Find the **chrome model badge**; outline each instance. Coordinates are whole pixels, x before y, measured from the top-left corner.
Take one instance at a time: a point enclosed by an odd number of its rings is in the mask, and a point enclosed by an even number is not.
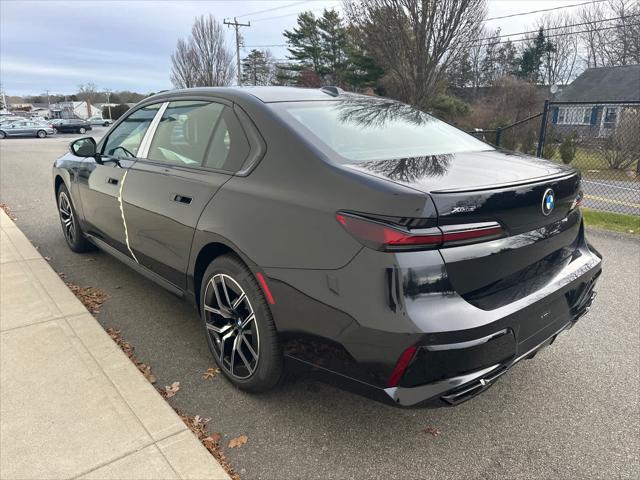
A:
[[[542,212],[546,217],[553,211],[555,204],[555,198],[553,190],[549,188],[544,193],[542,203]]]

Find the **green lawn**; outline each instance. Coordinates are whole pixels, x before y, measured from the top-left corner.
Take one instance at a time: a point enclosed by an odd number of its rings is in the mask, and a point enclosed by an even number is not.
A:
[[[606,162],[601,152],[592,148],[578,147],[574,158],[570,165],[581,171],[584,178],[601,179],[616,180],[635,181],[640,182],[640,177],[636,177],[630,176],[627,172],[636,172],[637,161],[630,166],[622,170],[611,169]],[[559,152],[556,151],[552,161],[562,162]]]
[[[583,212],[585,224],[588,227],[600,228],[619,232],[630,233],[636,235],[640,235],[640,216],[629,215],[599,211],[583,208]]]

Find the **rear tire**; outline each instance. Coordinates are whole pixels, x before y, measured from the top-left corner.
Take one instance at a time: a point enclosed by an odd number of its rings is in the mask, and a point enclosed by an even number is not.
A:
[[[80,127],[79,129],[79,133],[82,134],[86,133],[86,129],[84,127]]]
[[[4,139],[6,136],[5,132],[4,131],[0,131],[0,139]]]
[[[93,245],[85,238],[78,221],[76,212],[71,202],[71,197],[66,186],[62,183],[58,188],[56,196],[59,214],[64,237],[70,249],[77,253],[81,253],[89,251],[93,249]]]
[[[209,348],[218,366],[225,376],[237,387],[248,392],[261,392],[271,389],[280,381],[283,371],[283,354],[271,313],[262,291],[250,269],[234,254],[226,254],[215,259],[204,273],[200,291],[200,312]]]
[[[37,133],[37,137],[43,139],[41,138],[46,138],[47,135],[45,131],[43,130],[39,130]]]

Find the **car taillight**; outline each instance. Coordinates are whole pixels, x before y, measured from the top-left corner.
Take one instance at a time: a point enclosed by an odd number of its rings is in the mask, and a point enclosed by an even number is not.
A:
[[[505,230],[496,222],[491,222],[455,225],[408,230],[404,229],[366,218],[338,211],[336,218],[341,225],[354,237],[364,245],[379,251],[396,251],[419,250],[450,246],[494,239],[503,235]]]

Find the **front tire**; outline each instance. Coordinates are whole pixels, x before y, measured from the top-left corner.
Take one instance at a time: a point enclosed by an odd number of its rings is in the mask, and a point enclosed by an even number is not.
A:
[[[262,291],[248,267],[236,255],[228,254],[216,258],[208,267],[203,277],[200,294],[200,310],[209,348],[218,366],[223,373],[234,385],[243,390],[251,392],[260,392],[268,390],[275,386],[283,375],[283,355],[271,313]]]
[[[5,132],[4,131],[0,131],[0,139],[4,139],[6,136]]]
[[[47,135],[45,131],[43,130],[39,130],[37,133],[37,137],[43,139],[41,138],[46,138]]]
[[[82,134],[86,133],[86,129],[84,127],[80,127],[79,129],[79,133]]]
[[[92,250],[93,246],[84,236],[77,219],[77,215],[71,201],[71,197],[65,185],[61,184],[56,194],[59,214],[64,237],[70,249],[77,253],[81,253]]]

